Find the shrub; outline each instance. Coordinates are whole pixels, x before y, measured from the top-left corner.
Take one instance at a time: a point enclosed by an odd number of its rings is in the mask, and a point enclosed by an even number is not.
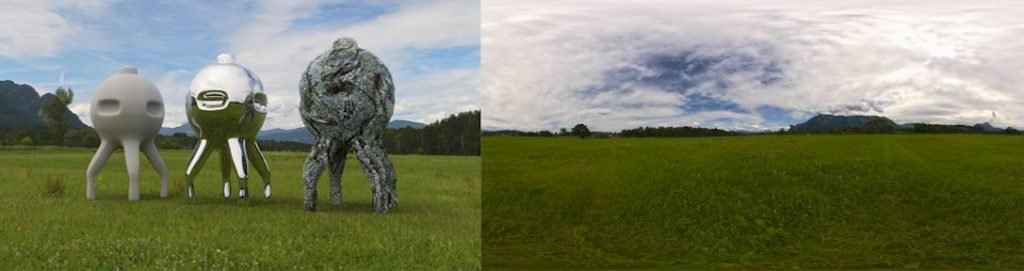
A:
[[[64,191],[63,176],[50,175],[46,177],[45,192],[51,195],[61,195]]]
[[[33,145],[33,140],[29,137],[25,136],[27,137],[23,137],[19,142],[19,145],[29,146]]]
[[[171,180],[171,181],[169,189],[169,192],[175,194],[186,190],[185,182],[180,178],[175,178]]]

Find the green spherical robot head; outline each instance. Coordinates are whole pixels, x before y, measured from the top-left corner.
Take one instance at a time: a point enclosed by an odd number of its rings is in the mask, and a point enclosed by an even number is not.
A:
[[[188,117],[197,135],[201,138],[220,139],[224,138],[239,137],[254,139],[256,134],[263,125],[267,109],[267,100],[262,83],[258,76],[250,70],[234,62],[234,57],[229,54],[220,54],[217,59],[217,63],[209,65],[199,71],[190,84],[188,100],[186,104]]]

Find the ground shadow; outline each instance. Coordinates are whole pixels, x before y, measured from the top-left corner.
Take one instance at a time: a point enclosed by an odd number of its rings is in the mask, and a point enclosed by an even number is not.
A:
[[[139,202],[161,202],[169,204],[180,204],[184,206],[236,206],[242,208],[268,208],[278,210],[309,212],[304,209],[304,199],[296,197],[273,197],[263,200],[262,196],[250,198],[246,200],[238,199],[236,194],[229,198],[225,198],[215,195],[199,195],[194,199],[189,199],[182,193],[171,193],[165,198],[160,197],[159,193],[140,193]],[[344,202],[340,205],[334,205],[325,200],[321,200],[318,205],[317,212],[336,213],[362,213],[369,214],[376,213],[371,202]],[[127,193],[98,193],[95,199],[90,201],[99,202],[128,202]],[[400,214],[409,212],[410,208],[399,206],[388,211],[387,214]],[[71,195],[63,195],[60,197],[74,197]],[[85,200],[84,193],[80,199]]]

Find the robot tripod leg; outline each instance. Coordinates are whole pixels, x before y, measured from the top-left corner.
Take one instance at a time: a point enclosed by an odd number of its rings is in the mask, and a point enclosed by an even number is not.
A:
[[[211,148],[209,148],[209,142],[205,139],[200,139],[189,162],[185,172],[188,184],[188,188],[187,195],[189,199],[193,199],[195,197],[194,186],[194,180],[200,171],[206,160],[209,156],[211,152]]]

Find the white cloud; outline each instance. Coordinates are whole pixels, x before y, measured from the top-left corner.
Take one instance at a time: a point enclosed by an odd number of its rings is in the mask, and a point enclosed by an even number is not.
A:
[[[251,69],[261,77],[269,99],[267,120],[262,129],[303,127],[299,112],[298,79],[313,58],[329,48],[335,39],[346,36],[356,38],[362,47],[375,53],[389,66],[396,84],[396,108],[394,118],[428,123],[461,111],[479,109],[479,70],[466,68],[434,69],[408,76],[398,71],[403,67],[423,64],[411,61],[412,50],[424,50],[479,46],[479,3],[472,1],[448,1],[405,3],[395,11],[368,20],[345,24],[320,24],[310,27],[294,27],[297,21],[317,14],[319,8],[335,1],[259,1],[256,8],[245,21],[249,22],[225,38],[226,52],[235,54],[238,63]],[[197,70],[176,69],[153,75],[143,75],[154,79],[166,103],[164,127],[176,127],[187,122],[183,103],[189,83]],[[79,115],[88,123],[88,104],[86,104]],[[211,64],[215,56],[209,56]]]
[[[89,116],[89,112],[90,102],[76,102],[69,105],[68,109],[79,117],[81,121],[87,125],[92,126],[91,119]]]
[[[478,46],[479,42],[479,3],[475,1],[434,1],[409,4],[405,3],[393,12],[369,20],[347,24],[326,25],[304,28],[293,28],[295,21],[315,14],[312,10],[325,3],[310,1],[262,1],[257,11],[251,15],[252,22],[227,38],[228,51],[236,54],[239,63],[255,71],[263,80],[270,103],[270,111],[265,129],[302,127],[302,123],[298,111],[298,79],[312,59],[329,48],[333,41],[341,37],[354,37],[361,47],[374,53],[388,65],[396,83],[396,99],[402,110],[402,115],[418,120],[432,120],[427,115],[438,111],[412,111],[418,103],[435,105],[444,103],[460,106],[465,103],[478,102],[478,91],[475,85],[478,75],[478,71],[446,70],[427,71],[414,78],[407,78],[397,71],[408,65],[417,65],[407,61],[408,51],[419,49],[439,49]],[[429,88],[422,80],[446,80],[450,78],[470,81],[460,81],[437,85],[448,89]],[[474,76],[464,76],[470,72]]]
[[[82,38],[92,40],[96,33],[70,21],[61,11],[90,14],[101,12],[108,7],[111,1],[105,0],[57,1],[7,0],[0,3],[4,8],[0,9],[0,18],[4,19],[0,26],[0,57],[19,58],[41,56],[54,56],[68,46],[83,45],[75,38]]]
[[[479,70],[473,69],[453,69],[427,73],[405,80],[400,86],[398,91],[404,95],[396,99],[395,110],[392,119],[403,119],[426,123],[430,123],[444,118],[452,114],[472,110],[479,110]]]
[[[188,122],[186,111],[184,106],[188,92],[188,87],[190,82],[196,71],[181,69],[177,69],[165,73],[153,82],[160,91],[165,105],[165,117],[163,127],[177,127]]]
[[[815,1],[720,1],[715,3],[647,1],[640,2],[584,1],[484,1],[482,11],[482,90],[483,125],[485,129],[555,129],[583,122],[598,130],[615,130],[643,125],[721,125],[743,129],[773,129],[790,124],[767,119],[756,110],[768,105],[789,111],[784,116],[801,119],[815,113],[862,114],[884,114],[899,122],[925,122],[969,124],[991,120],[992,111],[999,113],[995,125],[1024,127],[1024,92],[1018,91],[1024,80],[1024,28],[1019,27],[1024,21],[1024,5],[1013,2],[917,2],[900,4],[866,1],[823,4]],[[694,87],[630,85],[653,81],[650,60],[685,53],[727,64],[710,66],[706,79]],[[698,93],[741,108],[733,112],[716,109],[695,112],[682,109],[690,102],[686,96]],[[762,84],[763,69],[777,65],[781,75],[777,83]],[[625,71],[632,72],[622,82],[609,82],[609,77]]]
[[[43,85],[32,83],[25,83],[30,86],[36,91],[39,96],[41,96],[44,94],[51,92],[51,90],[47,87]]]

